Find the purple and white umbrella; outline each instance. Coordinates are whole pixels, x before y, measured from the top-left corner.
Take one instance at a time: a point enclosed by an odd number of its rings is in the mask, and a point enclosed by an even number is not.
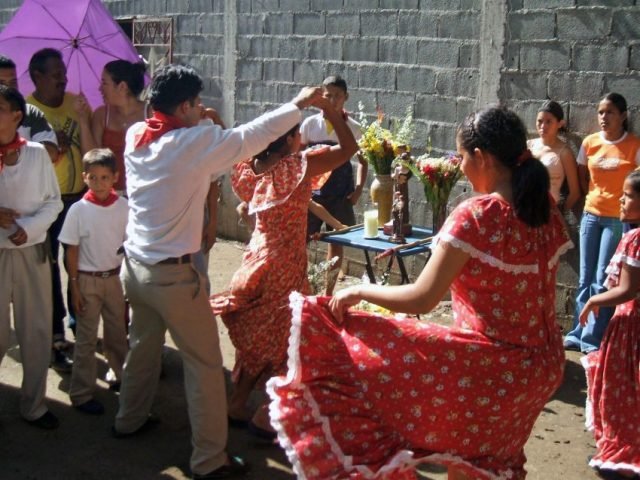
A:
[[[20,91],[26,96],[35,90],[27,70],[30,59],[35,52],[43,48],[54,48],[61,51],[67,70],[68,83],[67,91],[74,93],[83,92],[93,108],[104,103],[98,89],[103,68],[111,60],[122,59],[137,63],[140,59],[130,40],[103,5],[100,0],[25,0],[12,19],[0,33],[0,53],[10,58],[16,63]]]

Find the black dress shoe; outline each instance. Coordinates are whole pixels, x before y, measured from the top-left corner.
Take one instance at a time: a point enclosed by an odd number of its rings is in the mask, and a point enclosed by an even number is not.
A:
[[[49,430],[57,429],[59,425],[59,421],[57,417],[49,411],[48,411],[40,417],[34,420],[30,420],[24,419],[28,424],[42,429]]]
[[[104,414],[105,409],[102,403],[94,399],[87,400],[88,401],[78,405],[74,405],[74,408],[84,413],[92,415],[100,415]]]
[[[229,456],[229,463],[218,468],[206,474],[198,474],[194,473],[192,476],[193,480],[210,480],[234,478],[239,478],[249,471],[249,466],[242,458],[235,456]]]
[[[637,480],[640,476],[636,475],[626,475],[615,470],[601,468],[597,470],[597,475],[601,478],[605,480]]]
[[[111,430],[113,438],[122,439],[132,437],[141,434],[150,430],[158,426],[160,422],[160,420],[156,415],[150,414],[144,424],[136,430],[132,432],[120,432],[116,430],[115,426],[112,426]]]

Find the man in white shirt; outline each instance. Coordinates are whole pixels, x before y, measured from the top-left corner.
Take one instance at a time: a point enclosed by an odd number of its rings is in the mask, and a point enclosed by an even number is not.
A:
[[[71,371],[71,362],[67,355],[67,344],[64,338],[64,306],[60,284],[60,276],[57,257],[53,259],[53,251],[57,252],[57,248],[50,248],[52,256],[51,261],[52,277],[54,297],[53,304],[53,319],[52,328],[54,341],[53,342],[51,365],[53,369],[61,373],[67,373]],[[59,150],[56,133],[46,119],[44,112],[34,105],[27,103],[25,116],[18,130],[19,135],[25,139],[40,143],[44,146],[54,165],[58,159]],[[18,82],[15,62],[7,57],[0,55],[0,83],[18,90]]]
[[[42,145],[32,142],[28,142],[17,134],[17,129],[26,111],[25,100],[16,89],[0,84],[0,339],[0,362],[10,344],[10,304],[13,308],[14,326],[21,354],[23,369],[23,379],[21,390],[20,413],[29,424],[44,429],[56,429],[59,421],[47,408],[45,402],[46,384],[52,335],[51,318],[52,301],[49,259],[45,247],[47,230],[62,208],[59,189],[50,159]]]
[[[160,371],[161,352],[167,327],[183,358],[186,394],[192,434],[191,470],[195,479],[241,477],[248,469],[243,460],[226,454],[227,431],[226,398],[217,326],[208,301],[204,279],[193,266],[192,255],[201,248],[203,211],[212,176],[217,176],[234,164],[262,151],[270,143],[301,121],[300,109],[312,104],[321,94],[319,89],[306,88],[291,102],[238,128],[226,130],[214,125],[199,125],[202,111],[199,95],[203,87],[202,80],[191,67],[169,65],[156,72],[150,90],[150,103],[154,110],[153,117],[130,128],[126,138],[125,161],[130,212],[128,221],[122,277],[125,293],[131,305],[130,345],[122,380],[119,409],[113,430],[115,437],[129,436],[145,430],[158,422],[150,413]]]

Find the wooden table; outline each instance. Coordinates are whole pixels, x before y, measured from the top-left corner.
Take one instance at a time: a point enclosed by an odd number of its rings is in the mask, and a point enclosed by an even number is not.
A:
[[[383,234],[382,229],[378,229],[378,238],[364,238],[364,226],[342,233],[327,234],[320,239],[322,241],[358,249],[364,252],[366,262],[365,265],[366,271],[371,283],[377,283],[369,252],[381,253],[389,249],[399,245],[389,241],[389,236]],[[406,268],[403,259],[416,254],[425,253],[430,257],[432,241],[428,241],[420,245],[400,250],[390,255],[386,271],[390,271],[395,258],[396,259],[400,270],[402,283],[410,283]],[[406,236],[406,242],[409,243],[432,236],[432,230],[425,227],[413,226],[411,235]]]

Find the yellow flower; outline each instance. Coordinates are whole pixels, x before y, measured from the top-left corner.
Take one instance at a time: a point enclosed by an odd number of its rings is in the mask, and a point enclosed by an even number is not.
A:
[[[358,143],[362,154],[377,175],[384,174],[390,174],[392,169],[392,164],[395,158],[404,153],[410,150],[409,144],[413,133],[412,115],[409,109],[405,118],[400,125],[396,122],[392,129],[383,128],[382,124],[385,115],[380,107],[376,108],[377,118],[374,122],[367,124],[362,111],[363,105],[359,104],[360,115],[359,117],[363,134]]]

